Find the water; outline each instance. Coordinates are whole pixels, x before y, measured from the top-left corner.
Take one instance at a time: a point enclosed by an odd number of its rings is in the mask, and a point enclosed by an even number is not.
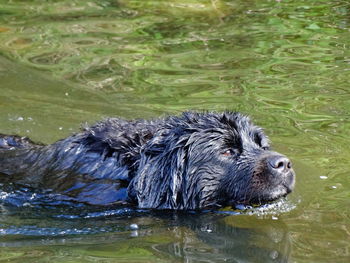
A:
[[[50,143],[77,131],[82,123],[91,123],[106,116],[121,116],[127,118],[148,118],[178,113],[186,109],[209,110],[237,110],[251,115],[255,122],[263,127],[273,142],[274,148],[292,159],[297,175],[296,191],[286,199],[267,208],[199,213],[160,213],[116,208],[100,209],[85,207],[15,207],[1,206],[0,227],[0,258],[15,262],[191,262],[350,262],[350,151],[349,147],[350,73],[350,5],[348,1],[264,0],[260,1],[186,0],[153,1],[147,0],[71,1],[2,1],[0,3],[0,74],[1,78],[0,113],[1,133],[26,135],[39,142]],[[131,224],[136,224],[139,228],[135,231]]]

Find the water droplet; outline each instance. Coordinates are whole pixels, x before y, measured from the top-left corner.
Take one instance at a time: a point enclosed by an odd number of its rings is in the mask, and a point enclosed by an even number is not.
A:
[[[130,227],[131,230],[138,230],[139,228],[140,227],[136,224],[131,224]]]
[[[275,250],[273,251],[271,251],[270,254],[270,258],[274,260],[278,258],[278,254],[280,254]]]

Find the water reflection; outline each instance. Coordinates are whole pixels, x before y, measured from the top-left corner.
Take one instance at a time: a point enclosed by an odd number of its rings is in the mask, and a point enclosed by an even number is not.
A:
[[[70,210],[72,216],[69,220],[66,214],[64,223],[57,224],[57,216],[60,211],[55,210],[54,214],[51,210],[52,217],[48,217],[51,211],[43,211],[29,217],[28,212],[22,212],[22,218],[18,218],[22,226],[18,227],[16,235],[0,236],[0,246],[9,248],[24,247],[34,247],[44,250],[46,245],[62,245],[61,249],[71,251],[85,249],[86,256],[95,257],[102,251],[114,258],[122,257],[121,252],[121,247],[133,248],[134,252],[142,249],[153,255],[175,262],[288,262],[291,250],[291,243],[287,227],[281,220],[263,219],[255,216],[243,215],[228,216],[215,213],[185,213],[138,211],[128,209],[112,210],[108,212],[87,212],[81,217]],[[44,225],[42,219],[44,214],[47,218]],[[32,225],[23,226],[25,220]],[[3,208],[3,212],[10,213],[10,211]],[[18,215],[18,211],[14,214]]]
[[[250,216],[231,216],[222,218],[212,215],[186,217],[185,222],[186,228],[174,228],[173,231],[175,236],[179,238],[178,242],[165,245],[154,246],[158,250],[172,254],[177,258],[181,258],[185,262],[283,262],[288,262],[291,249],[291,244],[286,226],[282,222],[278,221],[258,219]]]

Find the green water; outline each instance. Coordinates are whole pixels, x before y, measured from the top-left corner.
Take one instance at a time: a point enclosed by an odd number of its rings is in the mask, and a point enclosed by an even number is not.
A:
[[[137,0],[62,0],[30,1],[0,0],[0,132],[28,136],[37,141],[49,143],[73,133],[85,122],[91,123],[105,116],[120,116],[128,118],[147,118],[179,113],[184,110],[237,110],[251,115],[255,122],[263,127],[273,142],[274,148],[290,157],[297,172],[297,185],[295,191],[286,202],[267,212],[261,211],[236,215],[196,214],[153,214],[142,212],[112,212],[108,215],[74,217],[71,211],[34,211],[29,208],[15,209],[1,207],[0,222],[0,262],[244,262],[350,262],[350,114],[350,2],[343,0],[312,1],[292,0],[169,0],[165,1]],[[139,230],[130,230],[132,223],[138,224]]]

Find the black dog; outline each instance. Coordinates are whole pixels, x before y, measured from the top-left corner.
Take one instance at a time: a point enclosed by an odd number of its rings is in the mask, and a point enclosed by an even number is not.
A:
[[[206,113],[186,112],[179,116],[173,116],[162,119],[129,121],[117,118],[107,119],[70,137],[47,146],[35,144],[28,139],[15,136],[2,135],[0,139],[0,182],[35,189],[46,189],[63,199],[95,205],[134,204],[141,208],[172,209],[191,209],[216,208],[229,205],[246,204],[261,204],[275,200],[290,193],[294,186],[294,172],[288,159],[284,156],[269,150],[269,142],[262,129],[252,124],[249,118],[238,113]]]

